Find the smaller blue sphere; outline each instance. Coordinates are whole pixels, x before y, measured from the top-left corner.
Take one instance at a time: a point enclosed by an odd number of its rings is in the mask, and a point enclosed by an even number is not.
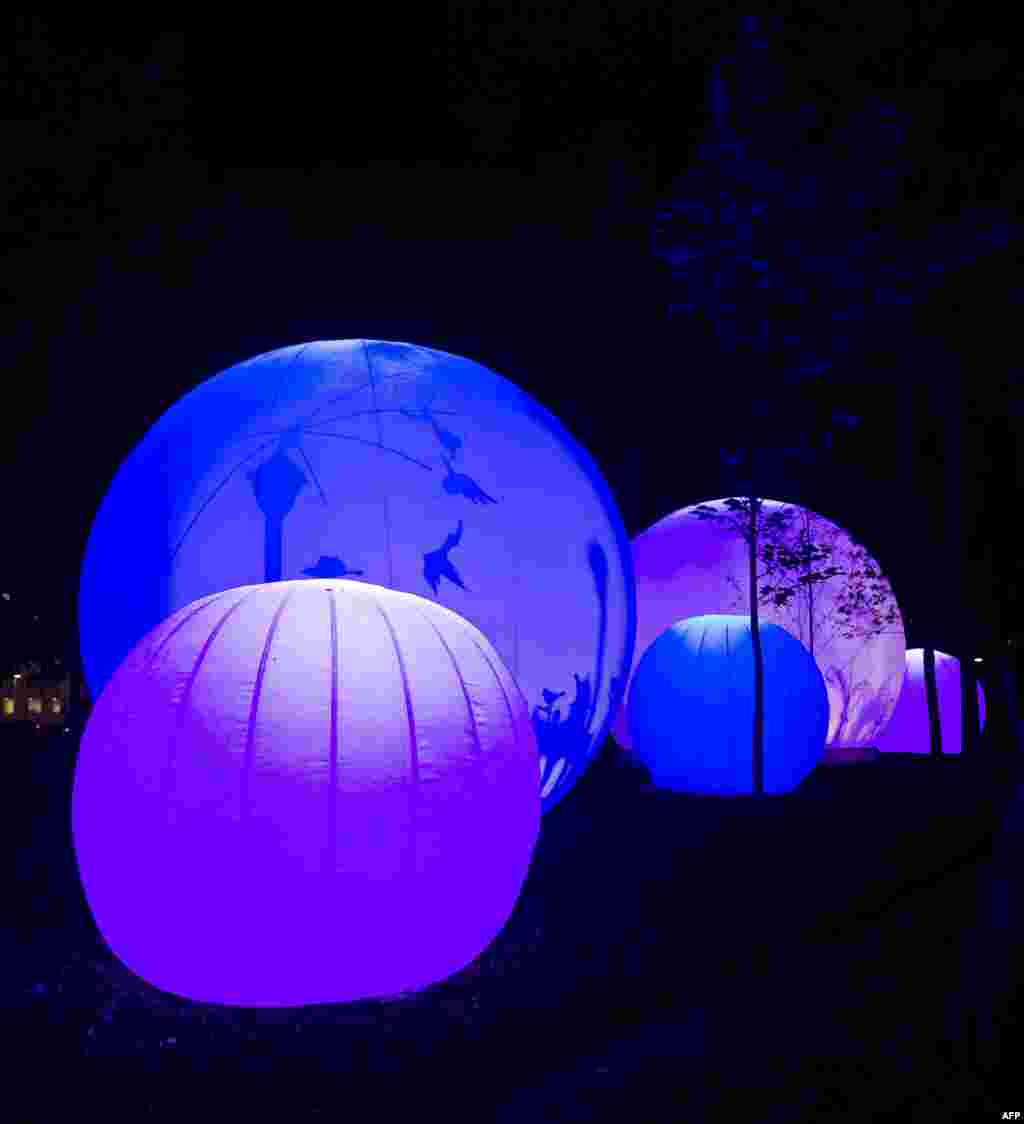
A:
[[[745,795],[753,792],[754,655],[750,619],[744,616],[706,615],[675,622],[644,653],[635,671],[627,712],[635,755],[648,767],[656,784],[676,791],[712,795]],[[764,671],[764,792],[777,795],[796,788],[823,758],[828,727],[829,707],[825,682],[808,649],[778,624],[762,623],[759,629]]]

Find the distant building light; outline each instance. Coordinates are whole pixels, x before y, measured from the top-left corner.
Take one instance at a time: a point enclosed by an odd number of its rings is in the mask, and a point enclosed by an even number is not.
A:
[[[19,673],[15,673],[13,677],[15,679],[19,679],[23,676]]]
[[[983,662],[983,658],[981,657],[975,657],[974,660],[975,663],[981,663]]]

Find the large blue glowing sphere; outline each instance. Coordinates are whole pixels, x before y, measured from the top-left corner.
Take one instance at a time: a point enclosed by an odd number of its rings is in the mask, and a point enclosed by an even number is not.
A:
[[[931,730],[923,648],[907,650],[905,678],[896,709],[876,745],[880,752],[927,754],[931,753]],[[960,754],[963,748],[962,711],[962,685],[959,659],[935,650],[935,679],[941,748],[943,754]],[[985,713],[984,694],[981,684],[976,683],[979,729],[984,727]]]
[[[98,698],[82,739],[72,799],[73,836],[86,898],[106,943],[131,970],[158,988],[201,1001],[246,1006],[290,1006],[361,999],[423,988],[463,968],[486,948],[510,916],[527,873],[539,827],[538,752],[526,702],[486,637],[455,613],[423,598],[352,581],[307,579],[229,590],[176,611],[135,647]]]
[[[543,809],[548,810],[571,788],[607,731],[631,665],[635,628],[635,596],[629,545],[617,507],[595,463],[552,414],[509,381],[475,362],[429,348],[371,340],[348,340],[292,346],[256,357],[203,382],[162,415],[119,469],[94,520],[82,567],[79,607],[81,649],[88,686],[95,699],[131,648],[152,628],[186,604],[230,588],[306,577],[349,578],[419,595],[451,608],[480,629],[498,651],[528,699],[541,751]]]
[[[752,793],[752,734],[754,710],[754,659],[750,619],[742,616],[708,615],[680,621],[668,628],[643,654],[634,673],[627,710],[634,754],[649,767],[655,784],[681,792],[734,796]],[[828,695],[821,672],[804,646],[781,627],[765,622],[759,628],[764,667],[764,792],[774,794],[786,793],[800,784],[823,758],[829,715]]]

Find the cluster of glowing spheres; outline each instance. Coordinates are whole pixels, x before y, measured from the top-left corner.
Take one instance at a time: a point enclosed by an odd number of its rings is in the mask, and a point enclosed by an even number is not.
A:
[[[739,795],[753,792],[754,651],[749,617],[708,615],[675,623],[646,649],[635,671],[627,710],[634,754],[650,769],[653,782],[663,787],[696,794]],[[766,622],[759,627],[764,666],[763,791],[780,795],[798,786],[822,759],[828,722],[828,700],[823,677],[806,649],[781,627]]]
[[[811,653],[824,678],[829,700],[828,747],[873,746],[897,704],[904,667],[905,643],[902,618],[893,592],[876,561],[842,528],[814,512],[794,504],[762,500],[757,565],[760,576],[759,616],[762,621],[778,625],[798,639]],[[649,645],[676,621],[706,614],[750,614],[749,546],[743,537],[747,521],[729,509],[729,501],[720,499],[678,510],[637,536],[632,545],[637,604],[636,665]],[[627,702],[613,722],[613,737],[623,749],[632,748],[626,713],[631,686],[627,686]]]
[[[539,828],[538,750],[526,702],[493,646],[478,629],[439,604],[405,593],[340,579],[305,579],[221,591],[177,610],[136,645],[101,692],[82,739],[72,795],[73,838],[85,895],[103,938],[128,968],[159,989],[205,1002],[271,1007],[354,1000],[418,989],[449,976],[476,958],[504,926],[522,888]]]
[[[621,699],[633,653],[635,604],[629,544],[615,503],[594,461],[550,413],[511,382],[465,358],[410,344],[358,339],[293,346],[258,356],[203,382],[163,414],[121,466],[93,521],[81,574],[79,614],[83,664],[94,699],[138,640],[182,607],[226,589],[299,578],[349,578],[431,599],[475,624],[497,650],[527,699],[541,749],[542,809],[547,811],[571,789],[604,736]]]
[[[879,751],[924,754],[931,753],[931,734],[923,649],[912,649],[906,653],[906,672],[898,703],[888,725],[876,744]],[[954,656],[935,651],[935,681],[942,754],[960,754],[963,748],[962,711],[962,689],[960,663]],[[985,714],[984,693],[979,682],[977,689],[979,728],[983,727]]]

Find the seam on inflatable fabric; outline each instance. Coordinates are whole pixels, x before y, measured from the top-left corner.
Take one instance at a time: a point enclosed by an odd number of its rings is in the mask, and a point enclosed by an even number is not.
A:
[[[338,719],[339,699],[338,682],[340,661],[339,652],[339,635],[336,603],[333,589],[327,589],[330,619],[330,644],[331,664],[328,801],[327,832],[328,836],[327,857],[329,872],[333,875],[337,866],[337,805],[339,738],[339,724]]]
[[[309,342],[299,346],[296,351],[282,366],[275,395],[275,400],[272,409],[272,413],[279,409],[283,400],[287,377],[305,352],[313,345]]]
[[[705,616],[700,637],[695,663],[695,670],[699,671],[701,664],[704,646],[708,631],[708,624]],[[726,666],[728,666],[728,626],[725,627],[725,642],[727,655]],[[731,676],[727,698],[727,702],[731,705],[732,699]]]
[[[239,469],[254,459],[261,453],[274,445],[274,439],[262,443],[254,450],[243,458],[214,489],[200,507],[188,524],[174,548],[171,554],[172,561],[176,558],[186,539],[195,525],[206,510]]]
[[[384,448],[382,426],[377,405],[377,385],[375,380],[373,367],[365,338],[361,342],[369,380],[378,446]],[[388,562],[388,578],[389,588],[395,588],[394,574],[392,539],[389,498],[386,492],[383,499],[385,537]]]
[[[201,667],[214,641],[229,619],[242,604],[253,596],[255,592],[251,592],[235,602],[216,624],[202,646],[190,673],[181,699],[178,704],[175,725],[168,747],[168,756],[165,766],[162,788],[162,799],[168,799],[175,786],[178,743],[194,685]],[[181,625],[190,620],[213,601],[205,604],[184,618]],[[220,601],[224,595],[214,600]]]
[[[149,656],[145,669],[147,674],[151,672],[157,660],[173,637],[193,618],[208,607],[222,601],[229,593],[223,592],[212,596],[183,616],[159,643]]]
[[[437,626],[423,610],[417,610],[435,632],[451,661],[455,673],[458,678],[466,703],[469,716],[472,726],[474,747],[478,755],[482,754],[483,750],[480,739],[479,731],[467,685],[453,653]]]
[[[480,652],[488,666],[494,675],[498,686],[506,705],[509,716],[511,729],[514,737],[516,733],[516,723],[510,700],[499,675],[497,670],[486,652],[475,638],[471,636],[471,640]]]
[[[240,808],[242,819],[248,818],[250,810],[249,792],[254,751],[254,742],[256,719],[260,695],[272,645],[282,614],[295,595],[294,590],[285,594],[274,613],[263,648],[256,678],[247,726],[246,743],[243,757],[240,796]]]
[[[419,794],[419,767],[416,736],[416,726],[407,671],[395,630],[384,608],[375,597],[375,604],[385,623],[392,640],[400,671],[405,699],[410,743],[412,782],[410,786],[410,834],[412,863],[411,872],[414,876],[417,868],[417,826],[415,812],[415,804]]]

